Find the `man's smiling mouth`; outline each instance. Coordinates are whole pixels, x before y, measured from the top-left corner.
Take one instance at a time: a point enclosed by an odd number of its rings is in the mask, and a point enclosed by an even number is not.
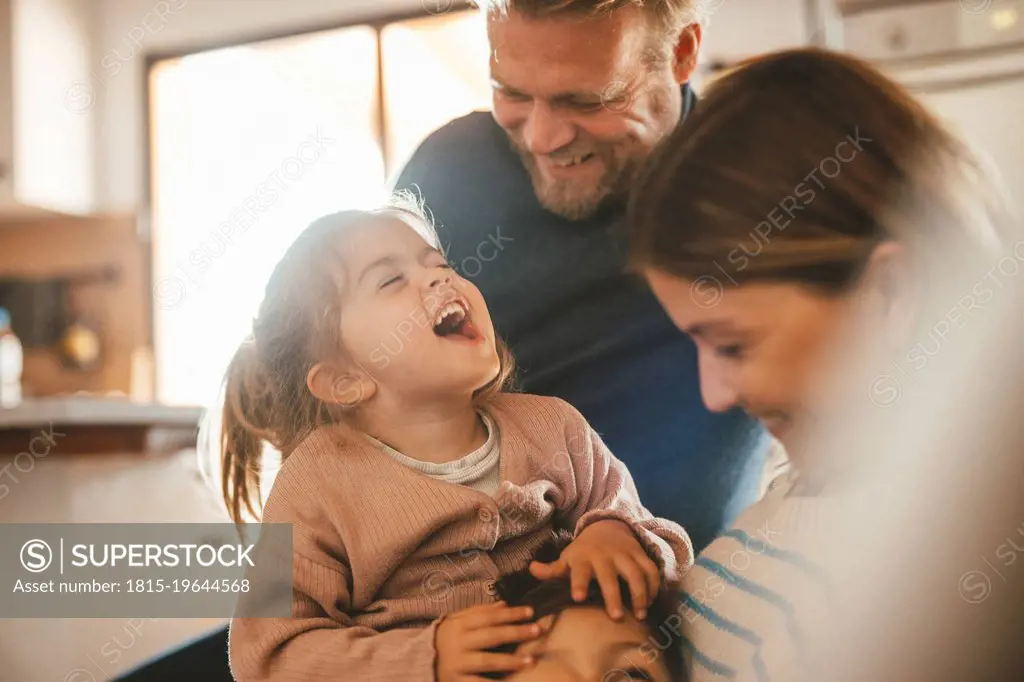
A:
[[[580,164],[589,160],[595,156],[591,153],[587,153],[558,159],[553,158],[549,158],[550,164],[557,168],[569,168]]]

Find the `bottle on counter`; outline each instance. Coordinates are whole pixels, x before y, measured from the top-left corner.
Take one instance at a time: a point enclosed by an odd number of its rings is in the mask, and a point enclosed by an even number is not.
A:
[[[11,324],[11,317],[9,311],[5,308],[0,307],[0,408],[14,407],[22,401],[21,384],[23,365],[23,349],[20,341],[13,331]]]

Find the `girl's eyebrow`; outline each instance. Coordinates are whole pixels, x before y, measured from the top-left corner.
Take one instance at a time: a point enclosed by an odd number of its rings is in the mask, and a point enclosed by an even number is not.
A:
[[[367,274],[375,268],[386,265],[395,266],[399,259],[394,255],[386,255],[375,260],[370,263],[364,268],[357,281],[357,286],[360,284]],[[420,252],[418,260],[422,265],[431,255],[438,255],[444,257],[439,250],[431,245],[427,245]]]
[[[357,287],[360,284],[367,274],[375,268],[384,265],[394,265],[397,260],[393,255],[388,255],[374,260],[365,267],[357,280]]]

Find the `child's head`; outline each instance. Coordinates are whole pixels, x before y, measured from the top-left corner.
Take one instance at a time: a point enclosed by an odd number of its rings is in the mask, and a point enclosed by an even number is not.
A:
[[[495,335],[485,303],[477,287],[450,268],[427,218],[413,201],[399,201],[375,211],[345,211],[318,219],[297,238],[271,274],[251,335],[240,347],[228,370],[221,440],[222,491],[233,518],[240,522],[242,506],[254,514],[253,499],[259,484],[258,465],[266,442],[286,456],[317,426],[344,420],[357,427],[371,417],[379,422],[425,409],[441,412],[462,407],[502,387],[510,369],[510,359]]]
[[[585,600],[579,602],[573,601],[569,579],[539,581],[526,569],[502,577],[496,585],[499,597],[510,606],[531,606],[538,621],[548,626],[546,633],[540,639],[503,648],[534,657],[536,664],[505,678],[511,682],[545,682],[568,679],[590,682],[628,682],[632,680],[649,680],[653,682],[680,681],[684,676],[682,651],[681,618],[673,608],[676,603],[668,591],[662,591],[648,609],[648,615],[642,622],[633,618],[628,584],[619,581],[627,616],[616,622],[607,615],[600,587],[593,580]],[[558,557],[561,543],[548,543],[540,548],[534,558],[542,562],[550,562]]]

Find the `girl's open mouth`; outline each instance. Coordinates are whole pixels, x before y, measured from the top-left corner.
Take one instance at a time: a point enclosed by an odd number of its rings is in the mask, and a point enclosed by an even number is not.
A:
[[[433,330],[437,336],[453,340],[460,340],[474,342],[481,340],[482,336],[473,324],[466,301],[460,298],[452,300],[440,308],[434,319]]]

